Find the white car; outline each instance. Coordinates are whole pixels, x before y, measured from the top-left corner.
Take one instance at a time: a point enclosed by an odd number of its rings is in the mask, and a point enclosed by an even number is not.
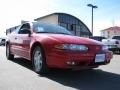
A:
[[[107,45],[108,45],[109,50],[112,51],[114,52],[112,53],[117,53],[115,52],[120,53],[120,36],[114,36],[110,39],[103,39],[102,42]]]

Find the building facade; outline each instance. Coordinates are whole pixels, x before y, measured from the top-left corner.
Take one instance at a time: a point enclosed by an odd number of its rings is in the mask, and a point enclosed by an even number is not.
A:
[[[18,26],[13,26],[15,27],[12,27],[8,29],[6,29],[6,35],[7,35],[14,31]]]
[[[108,28],[107,28],[103,30],[101,30],[101,36],[103,36],[107,38],[110,38],[114,36],[120,36],[120,27],[116,26]]]
[[[19,25],[6,29],[6,35],[9,34],[18,28],[20,25]],[[21,20],[21,24],[28,22],[28,21]]]
[[[34,20],[37,21],[49,23],[56,24],[66,28],[68,30],[74,35],[84,37],[88,37],[92,35],[92,34],[88,28],[82,21],[75,17],[69,14],[63,13],[52,13],[54,14],[50,14],[36,19]]]

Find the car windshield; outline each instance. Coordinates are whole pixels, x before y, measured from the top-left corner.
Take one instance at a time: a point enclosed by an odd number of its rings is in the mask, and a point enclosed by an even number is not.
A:
[[[120,36],[115,36],[111,39],[116,39],[120,40]]]
[[[40,23],[37,22],[33,24],[33,31],[36,33],[51,33],[60,34],[64,34],[71,35],[71,33],[67,30],[64,28],[60,26],[51,24],[44,23],[38,22]]]

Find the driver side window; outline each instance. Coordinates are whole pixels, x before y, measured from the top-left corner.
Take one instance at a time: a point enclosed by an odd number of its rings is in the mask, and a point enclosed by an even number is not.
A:
[[[18,34],[29,34],[30,30],[30,24],[28,23],[24,24],[23,24],[19,30]]]

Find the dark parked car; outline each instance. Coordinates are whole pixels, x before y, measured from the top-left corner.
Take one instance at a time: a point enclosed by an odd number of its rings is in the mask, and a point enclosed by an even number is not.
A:
[[[38,22],[34,22],[30,23],[27,23],[23,24],[10,34],[8,36],[6,43],[6,53],[7,59],[13,59],[15,54],[16,55],[17,55],[32,61],[34,71],[41,74],[41,73],[45,73],[49,68],[53,68],[70,69],[82,69],[95,68],[101,65],[105,65],[109,63],[112,57],[112,52],[107,50],[106,46],[100,42],[86,38],[74,36],[72,36],[70,32],[64,28],[56,25],[49,24]]]
[[[0,47],[1,45],[5,46],[5,43],[6,39],[2,38],[0,38]]]
[[[102,41],[103,39],[107,39],[105,37],[101,36],[91,36],[88,38],[93,39],[98,41]]]

